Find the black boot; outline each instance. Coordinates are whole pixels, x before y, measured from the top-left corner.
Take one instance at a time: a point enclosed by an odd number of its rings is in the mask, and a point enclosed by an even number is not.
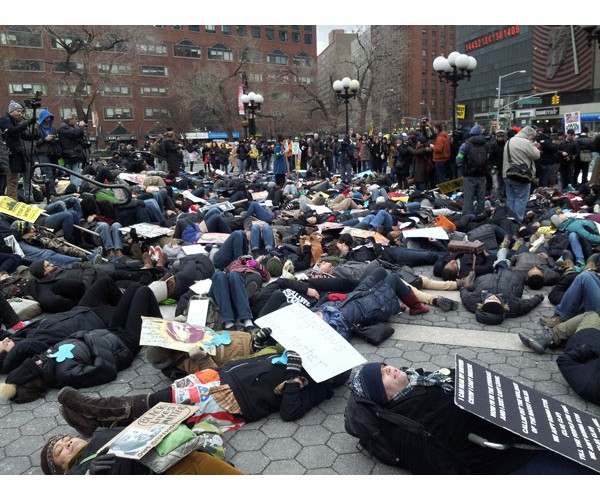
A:
[[[86,396],[79,391],[71,387],[65,387],[58,393],[58,401],[69,410],[64,413],[68,415],[71,421],[75,420],[75,413],[81,416],[80,420],[88,423],[87,429],[97,422],[100,427],[120,426],[124,426],[129,424],[139,417],[149,409],[149,394],[131,396],[98,398]]]
[[[556,346],[551,328],[546,326],[545,325],[542,332],[537,332],[519,333],[519,337],[523,344],[530,348],[538,354],[544,354],[547,348]]]

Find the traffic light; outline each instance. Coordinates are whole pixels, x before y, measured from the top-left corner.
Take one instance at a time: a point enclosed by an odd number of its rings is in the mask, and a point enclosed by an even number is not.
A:
[[[554,94],[551,99],[551,103],[552,105],[556,105],[560,104],[560,97],[558,94]]]

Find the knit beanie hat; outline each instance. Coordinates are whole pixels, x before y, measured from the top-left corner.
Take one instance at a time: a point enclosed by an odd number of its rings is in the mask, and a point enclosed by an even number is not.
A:
[[[361,370],[355,373],[351,382],[351,389],[357,397],[368,399],[376,403],[381,405],[386,403],[388,398],[384,388],[381,367],[386,365],[380,362],[372,362],[364,365]]]
[[[41,451],[40,458],[40,465],[44,474],[47,475],[58,475],[62,474],[62,470],[57,466],[53,459],[53,449],[57,442],[68,436],[65,435],[57,435],[50,438]]]
[[[559,215],[557,214],[556,214],[551,217],[551,221],[555,227],[559,227],[561,223],[561,219]]]
[[[15,220],[11,225],[11,229],[17,232],[19,236],[23,236],[25,234],[29,233],[31,229],[31,223],[26,221],[20,220]]]
[[[37,279],[43,279],[45,271],[44,270],[45,265],[45,261],[41,259],[33,262],[29,267],[29,272],[31,276]]]
[[[11,100],[8,107],[8,113],[11,113],[16,110],[20,109],[24,109],[22,105],[15,101]]]
[[[283,263],[278,257],[273,257],[269,259],[266,265],[266,268],[272,278],[275,278],[281,276],[283,269]]]

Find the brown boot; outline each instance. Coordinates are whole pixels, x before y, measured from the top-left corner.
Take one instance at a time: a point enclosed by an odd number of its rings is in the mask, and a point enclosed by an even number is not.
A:
[[[401,297],[402,302],[404,302],[409,308],[409,314],[412,315],[423,314],[429,312],[429,308],[421,303],[416,296],[412,288],[407,295]]]
[[[76,412],[65,406],[61,405],[59,409],[61,415],[67,424],[74,428],[76,430],[82,435],[87,437],[91,436],[96,429],[101,426],[97,419],[92,417],[88,417]]]
[[[129,424],[139,417],[149,409],[149,394],[131,396],[98,398],[87,396],[72,387],[65,387],[58,393],[58,401],[64,406],[68,408],[72,412],[65,412],[71,415],[71,419],[73,419],[73,412],[82,416],[92,422],[97,421],[99,426],[108,427],[114,425],[124,426]]]
[[[464,288],[465,289],[469,291],[473,291],[475,286],[475,272],[471,271],[465,278],[459,279],[457,281],[458,288],[459,290]]]

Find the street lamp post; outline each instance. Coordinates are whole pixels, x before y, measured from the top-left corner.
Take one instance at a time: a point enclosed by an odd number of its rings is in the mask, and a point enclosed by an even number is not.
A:
[[[461,80],[466,79],[470,81],[471,74],[477,65],[477,61],[474,57],[454,51],[446,58],[443,56],[439,56],[433,60],[433,69],[438,72],[440,81],[444,80],[452,85],[453,89],[452,108],[452,118],[453,130],[456,130],[456,94],[458,85]]]
[[[420,104],[425,106],[427,111],[427,116],[431,121],[433,118],[431,115],[431,111],[429,106],[425,101],[421,101]]]
[[[261,106],[264,101],[263,95],[253,92],[249,92],[248,94],[244,94],[241,96],[241,100],[244,106],[244,110],[248,112],[248,120],[249,130],[250,136],[255,137],[256,135],[256,111],[260,110]]]
[[[496,123],[499,130],[500,126],[500,113],[501,107],[500,103],[501,95],[501,89],[502,79],[504,78],[512,75],[522,73],[520,74],[526,73],[526,70],[519,70],[503,75],[499,75],[498,84],[497,107]]]
[[[355,99],[360,86],[359,80],[353,79],[351,80],[349,77],[345,77],[340,80],[333,81],[332,87],[336,94],[337,100],[343,100],[345,104],[345,111],[346,123],[345,134],[349,135],[349,122],[348,105],[351,98]]]

